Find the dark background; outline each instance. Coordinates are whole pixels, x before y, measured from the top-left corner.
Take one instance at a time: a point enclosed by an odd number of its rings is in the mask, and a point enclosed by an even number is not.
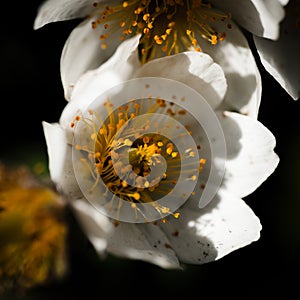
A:
[[[298,290],[300,261],[300,138],[300,102],[293,101],[272,77],[264,71],[257,61],[262,73],[263,93],[259,119],[275,135],[277,142],[276,151],[281,160],[277,169],[262,186],[245,199],[248,204],[260,219],[263,227],[260,240],[217,261],[203,266],[188,266],[182,271],[169,271],[141,261],[133,261],[109,256],[106,260],[100,260],[74,220],[70,215],[69,258],[70,271],[64,280],[34,289],[22,296],[11,293],[2,296],[2,299],[80,299],[87,298],[100,299],[104,297],[146,297],[171,298],[181,295],[192,295],[197,298],[219,295],[243,298],[250,295],[259,295],[264,292],[270,295],[280,291],[286,294]],[[1,136],[0,160],[16,165],[23,163],[33,166],[37,161],[47,162],[46,147],[41,124],[43,120],[56,123],[65,104],[59,72],[59,59],[66,38],[78,21],[54,23],[37,31],[33,31],[33,23],[40,0],[32,1],[12,1],[1,8],[1,29],[0,39],[1,79],[0,84],[1,106],[0,124]]]

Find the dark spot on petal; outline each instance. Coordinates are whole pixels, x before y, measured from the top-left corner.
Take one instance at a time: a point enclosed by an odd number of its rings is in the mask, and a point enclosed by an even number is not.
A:
[[[176,230],[176,231],[172,233],[172,236],[177,237],[179,235],[179,231]]]
[[[166,243],[165,242],[165,246],[164,244],[165,248],[170,249],[172,249],[172,246],[170,244]]]

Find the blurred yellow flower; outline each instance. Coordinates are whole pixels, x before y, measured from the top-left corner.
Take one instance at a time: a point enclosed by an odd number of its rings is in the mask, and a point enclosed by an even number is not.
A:
[[[64,214],[64,206],[61,197],[51,188],[43,184],[36,178],[30,172],[27,168],[23,167],[12,169],[0,164],[0,279],[0,293],[9,288],[18,289],[27,289],[47,282],[55,278],[61,278],[66,272],[66,243],[67,228],[63,218]]]

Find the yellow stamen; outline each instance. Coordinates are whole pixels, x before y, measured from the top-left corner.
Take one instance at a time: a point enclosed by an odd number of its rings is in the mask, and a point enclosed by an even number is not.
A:
[[[91,143],[86,145],[75,144],[74,149],[81,152],[81,162],[93,183],[88,191],[93,192],[100,182],[104,183],[104,195],[108,190],[117,197],[108,200],[121,199],[129,202],[139,217],[146,214],[136,205],[145,203],[150,204],[163,218],[171,213],[170,208],[159,204],[156,200],[160,199],[162,195],[166,195],[172,192],[183,169],[187,174],[186,180],[196,181],[197,176],[190,172],[191,157],[195,157],[196,147],[187,149],[181,154],[174,143],[166,137],[157,133],[146,133],[149,127],[148,122],[132,126],[136,117],[149,113],[160,113],[165,114],[172,106],[172,115],[174,119],[182,117],[182,109],[177,107],[173,102],[169,105],[164,99],[149,97],[141,100],[129,99],[126,104],[115,109],[113,105],[107,100],[103,105],[108,112],[108,116],[104,121],[98,116],[96,111],[91,111],[89,116],[78,119],[90,129],[89,138]],[[162,167],[164,160],[168,169],[163,169],[164,173],[154,178],[150,176],[153,168]],[[170,123],[163,125],[157,123],[157,132],[163,129],[162,125],[169,130],[177,127]],[[205,160],[201,159],[199,164],[204,166]],[[181,138],[191,134],[186,131]],[[124,163],[124,157],[129,157],[128,161]],[[176,218],[180,214],[172,214]],[[122,209],[120,204],[116,209]],[[143,103],[147,103],[146,110]]]
[[[231,19],[231,13],[224,14],[217,11],[208,3],[198,0],[188,0],[184,1],[178,0],[168,0],[164,1],[150,0],[132,0],[130,1],[124,1],[120,4],[113,6],[106,6],[103,10],[103,6],[98,5],[94,6],[94,11],[91,16],[96,16],[96,21],[92,21],[91,26],[95,30],[101,25],[105,29],[109,29],[108,22],[111,22],[109,34],[101,34],[100,40],[107,40],[102,45],[102,49],[108,48],[107,39],[120,28],[124,28],[123,34],[120,38],[124,40],[126,36],[133,34],[141,33],[140,46],[141,59],[143,63],[151,59],[163,55],[169,55],[188,50],[192,48],[196,51],[201,51],[200,43],[200,37],[214,45],[226,38],[226,32],[217,33],[213,25],[217,21],[225,22]],[[227,27],[230,28],[231,24],[228,23]]]

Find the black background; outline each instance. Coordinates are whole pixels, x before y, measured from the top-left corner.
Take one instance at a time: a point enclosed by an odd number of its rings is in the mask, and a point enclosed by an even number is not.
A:
[[[276,151],[280,158],[279,166],[266,182],[245,200],[260,219],[263,227],[260,240],[217,261],[203,266],[186,266],[183,271],[169,271],[141,261],[135,261],[112,257],[103,260],[99,259],[81,231],[75,220],[70,216],[71,230],[69,240],[69,250],[70,271],[64,280],[33,289],[23,296],[10,293],[3,295],[1,299],[81,299],[86,298],[100,299],[104,297],[135,297],[172,298],[181,295],[192,295],[197,298],[219,295],[243,298],[250,295],[275,294],[281,291],[286,294],[297,290],[299,282],[300,236],[300,142],[299,138],[300,128],[300,102],[293,101],[272,77],[264,71],[258,61],[258,65],[261,69],[263,85],[262,102],[258,119],[273,132],[277,141]],[[37,31],[33,31],[33,23],[40,0],[32,1],[12,1],[1,8],[1,29],[0,39],[1,79],[0,84],[1,106],[0,125],[1,135],[0,160],[15,164],[25,163],[30,165],[37,161],[47,161],[46,148],[41,124],[43,120],[56,123],[65,104],[59,72],[59,61],[62,48],[67,37],[71,30],[79,21],[74,21],[51,24]]]

